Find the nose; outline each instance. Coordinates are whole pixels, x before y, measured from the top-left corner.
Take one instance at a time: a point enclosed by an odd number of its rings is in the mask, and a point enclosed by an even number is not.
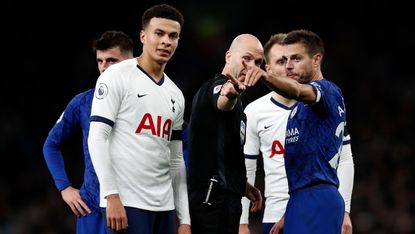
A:
[[[98,68],[101,74],[102,73],[111,65],[111,63],[104,61],[102,62],[99,64],[98,63]]]
[[[170,45],[171,43],[171,39],[168,34],[165,34],[162,38],[162,44],[165,44]]]
[[[293,64],[291,59],[288,59],[285,64],[286,69],[293,69]]]

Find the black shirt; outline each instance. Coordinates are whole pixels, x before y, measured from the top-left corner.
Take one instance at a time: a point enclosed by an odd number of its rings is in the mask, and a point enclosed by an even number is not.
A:
[[[189,126],[189,191],[206,189],[212,176],[218,176],[220,188],[229,192],[235,193],[242,196],[245,194],[246,178],[246,174],[245,161],[243,151],[243,146],[245,142],[246,116],[243,111],[243,106],[239,97],[236,104],[232,111],[222,111],[217,108],[217,103],[222,85],[229,79],[225,75],[217,74],[214,78],[204,83],[195,95],[193,100]]]

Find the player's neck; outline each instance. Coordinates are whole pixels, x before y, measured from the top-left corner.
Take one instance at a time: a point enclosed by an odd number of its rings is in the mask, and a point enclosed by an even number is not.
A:
[[[283,104],[288,107],[289,107],[293,106],[296,102],[296,100],[292,99],[288,99],[282,96],[275,92],[272,92],[272,96],[274,99],[282,104]]]
[[[147,59],[142,55],[140,55],[140,56],[136,58],[137,64],[145,71],[157,82],[163,77],[164,69],[166,64],[160,64],[155,61],[148,59]]]
[[[321,70],[319,69],[312,77],[311,81],[310,82],[312,81],[321,80],[323,79],[323,76]]]

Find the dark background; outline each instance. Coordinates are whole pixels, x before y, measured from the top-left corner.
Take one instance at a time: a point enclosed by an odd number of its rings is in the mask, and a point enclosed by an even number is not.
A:
[[[224,63],[224,54],[233,38],[240,33],[252,33],[265,43],[272,34],[303,28],[311,30],[319,34],[325,43],[326,51],[323,66],[323,73],[326,78],[338,84],[343,91],[347,109],[348,128],[351,134],[355,166],[355,181],[352,200],[352,219],[355,233],[415,233],[414,123],[414,77],[413,73],[414,41],[413,12],[412,8],[397,1],[335,1],[327,3],[289,1],[221,2],[166,1],[181,10],[186,18],[178,49],[165,70],[181,88],[186,98],[186,121],[189,116],[191,100],[200,84],[222,70]],[[31,1],[15,1],[6,8],[2,8],[3,70],[1,81],[0,150],[1,158],[0,183],[0,233],[74,233],[75,219],[54,185],[43,158],[42,147],[47,134],[73,96],[94,86],[98,73],[94,56],[91,49],[91,41],[106,30],[122,30],[134,39],[137,56],[141,51],[141,45],[138,38],[143,11],[150,6],[162,2],[140,1],[57,1],[51,2]],[[83,168],[80,134],[64,149],[66,166],[75,186],[79,187],[82,180]],[[269,91],[260,84],[245,92],[245,104]],[[254,224],[259,223],[261,218],[259,214],[253,217]]]

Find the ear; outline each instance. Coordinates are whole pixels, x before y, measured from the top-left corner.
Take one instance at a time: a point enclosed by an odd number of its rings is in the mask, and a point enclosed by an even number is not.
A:
[[[230,63],[231,57],[231,52],[228,50],[225,55],[225,59],[226,63]]]
[[[314,55],[313,58],[313,62],[314,66],[319,66],[321,65],[323,56],[322,57],[321,53],[318,53]]]
[[[265,64],[265,68],[266,72],[269,72],[270,70],[270,65],[269,64]]]
[[[144,43],[145,41],[145,35],[146,37],[144,30],[141,30],[140,33],[140,39],[141,43]]]

